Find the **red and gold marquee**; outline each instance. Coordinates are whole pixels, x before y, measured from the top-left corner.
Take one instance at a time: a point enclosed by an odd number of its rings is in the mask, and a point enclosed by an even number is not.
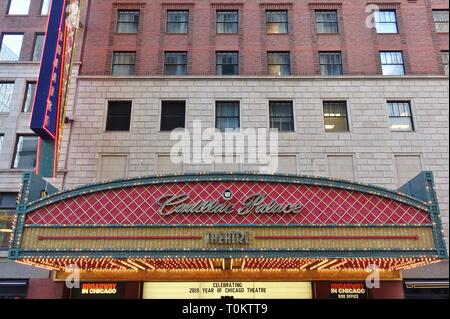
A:
[[[10,257],[20,262],[63,272],[74,265],[85,271],[150,273],[193,270],[209,272],[229,270],[242,272],[261,271],[364,271],[371,267],[389,271],[397,271],[437,262],[446,257],[440,226],[439,211],[434,192],[432,174],[426,171],[409,187],[417,197],[374,186],[326,178],[247,174],[197,174],[177,176],[160,176],[114,181],[86,186],[65,192],[57,192],[43,199],[33,200],[34,188],[31,174],[25,174],[14,234],[11,244]],[[417,181],[424,183],[425,195],[417,196]]]

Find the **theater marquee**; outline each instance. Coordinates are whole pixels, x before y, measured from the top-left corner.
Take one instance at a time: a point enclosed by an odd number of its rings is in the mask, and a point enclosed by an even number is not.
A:
[[[47,198],[31,202],[27,197],[33,186],[30,182],[31,175],[25,176],[9,258],[25,263],[54,270],[63,275],[68,265],[76,265],[85,271],[102,270],[102,277],[109,272],[116,274],[103,279],[114,280],[122,272],[126,278],[145,279],[150,274],[153,279],[168,271],[199,271],[213,281],[214,274],[226,271],[248,279],[251,272],[285,270],[298,271],[323,278],[325,270],[335,272],[345,277],[348,271],[363,272],[370,266],[376,266],[386,274],[435,262],[447,257],[442,237],[438,207],[431,173],[424,172],[403,188],[403,193],[374,186],[324,178],[246,174],[217,174],[147,177],[85,186],[72,190],[53,194]],[[255,279],[269,280],[263,276]],[[294,273],[284,274],[292,277]]]

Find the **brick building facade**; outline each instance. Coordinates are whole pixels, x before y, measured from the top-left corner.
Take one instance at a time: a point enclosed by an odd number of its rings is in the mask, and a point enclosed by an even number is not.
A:
[[[279,133],[279,173],[320,176],[344,179],[396,189],[425,169],[434,173],[446,239],[448,244],[449,191],[448,172],[448,42],[448,2],[423,0],[381,1],[375,2],[383,14],[376,17],[376,28],[368,28],[366,6],[373,3],[360,1],[225,1],[212,3],[205,1],[139,1],[85,1],[84,7],[88,13],[81,29],[78,63],[74,67],[71,95],[68,107],[68,118],[57,179],[52,181],[63,190],[95,182],[157,174],[236,171],[258,171],[255,167],[240,163],[201,165],[171,163],[169,155],[174,143],[162,123],[165,104],[176,101],[183,104],[185,128],[192,130],[194,120],[201,120],[203,127],[216,127],[218,120],[218,102],[233,102],[238,110],[237,123],[240,128],[270,128],[272,122],[271,103],[286,102],[290,107],[290,128]],[[448,263],[442,263],[404,273],[405,278],[448,279]],[[131,110],[122,119],[130,124],[119,128],[108,126],[114,102]],[[330,122],[330,105],[338,105],[346,123],[338,131]],[[404,107],[401,117],[394,111]]]

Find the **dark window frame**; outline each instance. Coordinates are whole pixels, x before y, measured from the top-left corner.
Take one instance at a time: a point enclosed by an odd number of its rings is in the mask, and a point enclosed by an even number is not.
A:
[[[8,3],[6,12],[6,16],[30,16],[30,12],[33,4],[33,0],[30,0],[30,4],[28,8],[28,12],[24,14],[11,14],[9,13],[11,6],[11,5],[14,0],[9,0]],[[16,1],[20,1],[22,0],[18,0]]]
[[[383,75],[387,75],[383,73],[383,66],[399,66],[401,65],[403,69],[403,74],[396,74],[392,76],[399,76],[406,75],[406,69],[405,62],[404,58],[403,51],[380,51],[379,55],[380,59],[381,66]],[[392,58],[392,54],[400,54],[399,56],[401,57],[402,63],[403,64],[395,63],[383,63],[383,54],[390,54]]]
[[[320,9],[316,10],[315,10],[316,30],[318,34],[339,34],[340,32],[339,19],[339,14],[337,9],[333,10],[324,10]],[[330,13],[332,12],[336,14],[336,21],[330,22],[322,21],[318,21],[318,18],[320,13]],[[320,32],[318,26],[321,25],[325,25],[323,26],[330,25],[335,26],[336,31],[332,32]]]
[[[175,130],[173,129],[182,128],[186,128],[187,108],[187,104],[186,100],[163,100],[161,101],[160,122],[160,132],[169,132]],[[183,104],[184,109],[184,113],[183,116],[179,115],[165,115],[164,108],[166,107],[170,107],[168,103]],[[180,119],[179,123],[183,122],[183,126],[180,126],[174,127],[175,125],[169,126],[167,122],[164,121],[169,120],[171,119]],[[181,121],[182,118],[183,121]]]
[[[34,167],[30,168],[24,168],[16,167],[15,164],[18,154],[18,149],[20,137],[35,137],[37,140],[38,136],[37,135],[29,134],[16,134],[16,137],[14,151],[14,155],[12,161],[11,168],[13,169],[24,170],[28,170],[35,169],[37,165],[37,147],[36,150],[36,161]]]
[[[278,132],[287,133],[291,133],[296,131],[295,119],[294,102],[295,101],[289,100],[270,100],[269,103],[269,125],[270,129],[276,129],[278,128]],[[291,115],[287,116],[273,116],[272,113],[272,107],[277,105],[275,104],[281,104],[281,103],[285,104],[289,104],[289,106],[291,111]],[[289,119],[290,123],[289,126],[290,126],[289,130],[283,130],[275,126],[273,120],[276,119]]]
[[[390,129],[391,132],[415,132],[416,130],[414,120],[413,112],[412,108],[411,101],[407,100],[387,100],[386,105],[388,113]],[[410,130],[392,129],[391,120],[391,119],[395,119],[397,118],[402,118],[400,119],[408,118],[410,121]],[[409,107],[408,108],[409,115],[405,116],[399,115],[391,115],[391,110],[390,106],[395,104],[405,104]]]
[[[131,132],[131,124],[133,108],[133,102],[130,100],[108,100],[107,111],[106,113],[105,132]],[[129,115],[110,115],[110,107],[115,105],[119,107],[125,107],[125,103],[127,108],[129,106]],[[122,127],[114,128],[113,126],[114,120],[122,119],[129,124]]]
[[[449,52],[448,50],[444,50],[442,51],[441,52],[441,59],[445,75],[449,75]],[[445,57],[446,55],[446,59]]]
[[[48,13],[44,14],[43,13],[44,6],[45,0],[42,0],[40,6],[39,11],[39,15],[42,16],[48,16],[50,14],[51,8],[51,2],[52,4],[51,0],[49,0],[49,2]]]
[[[215,104],[215,128],[221,131],[221,132],[225,132],[226,129],[240,129],[241,127],[241,108],[240,101],[236,100],[228,100],[230,101],[224,100],[217,100]],[[230,103],[236,104],[237,108],[238,111],[236,116],[219,116],[218,113],[218,107],[219,107],[221,103]],[[226,128],[224,129],[219,127],[219,120],[221,119],[232,119],[236,120],[237,119],[238,126],[234,128]]]
[[[37,86],[37,81],[27,81],[26,84],[25,93],[22,108],[21,112],[24,113],[28,113],[32,112],[33,104]],[[30,107],[29,111],[26,111],[26,108],[28,100],[29,86],[31,85],[34,84],[35,86],[33,95],[31,96]]]
[[[33,47],[32,58],[31,56],[31,61],[35,62],[39,62],[41,61],[44,48],[45,40],[45,33],[39,32],[35,34]],[[37,41],[39,36],[43,36],[42,46],[41,51],[39,55],[39,59],[37,60],[35,60],[36,51],[36,47]]]
[[[188,52],[186,51],[168,51],[164,52],[164,73],[165,75],[176,76],[180,76],[187,75],[188,61]],[[178,64],[167,63],[167,56],[169,54],[183,54],[184,56],[185,63],[183,64],[182,64],[176,63]],[[169,74],[169,72],[167,72],[167,67],[170,66],[184,66],[184,71],[186,71],[182,74]]]
[[[288,74],[282,74],[278,76],[288,76],[292,75],[291,62],[291,55],[289,51],[268,51],[267,54],[267,59],[268,75],[271,75],[276,76],[273,74],[271,74],[270,69],[271,66],[280,66],[280,70],[284,69],[281,67],[286,66],[290,67],[289,68],[289,70]],[[270,55],[277,55],[275,54],[283,55],[287,55],[289,63],[285,64],[276,64],[270,63]]]
[[[166,27],[165,31],[166,33],[177,34],[187,34],[189,33],[190,25],[190,11],[189,9],[181,10],[183,9],[179,10],[167,10],[166,17]],[[180,13],[182,12],[187,14],[187,21],[177,22],[179,21],[170,21],[169,17],[171,12],[172,13]],[[186,32],[172,31],[169,30],[169,25],[178,25],[176,26],[182,25],[186,25]]]
[[[400,33],[398,19],[397,10],[395,9],[383,9],[378,11],[379,12],[394,12],[395,22],[387,22],[385,21],[377,22],[377,18],[376,20],[377,15],[375,15],[375,29],[378,34],[398,34]],[[396,30],[396,32],[380,32],[379,33],[377,25],[379,24],[382,25],[386,24],[387,25],[391,25],[395,24]]]
[[[115,51],[113,52],[112,63],[111,74],[114,76],[126,76],[135,75],[136,69],[136,62],[137,52],[135,51]],[[133,55],[134,53],[134,63],[132,64],[115,64],[114,62],[116,55],[117,54],[129,54]],[[133,67],[133,72],[130,74],[114,74],[114,67],[117,66],[130,66],[132,65]]]
[[[140,20],[141,14],[140,10],[136,9],[118,9],[117,12],[116,33],[117,34],[135,34],[139,33],[140,29]],[[137,22],[127,22],[120,21],[121,14],[128,14],[132,13],[137,14]],[[136,31],[134,32],[123,32],[119,31],[119,29],[121,25],[136,25]]]
[[[348,105],[347,101],[341,100],[342,101],[336,100],[325,100],[327,101],[323,101],[323,114],[324,118],[325,132],[330,133],[341,133],[350,132],[350,125],[349,118]],[[326,128],[327,124],[327,119],[331,119],[344,119],[345,121],[345,130],[330,130]],[[328,107],[332,106],[335,105],[341,107],[345,110],[345,115],[337,116],[326,115],[326,107]]]
[[[269,34],[289,34],[290,29],[289,26],[289,10],[287,9],[282,9],[280,10],[266,10],[265,12],[266,26],[266,33]],[[285,13],[286,19],[286,21],[269,22],[269,16],[267,16],[271,13]],[[286,32],[269,32],[269,25],[285,25]]]
[[[15,84],[15,82],[11,81],[0,81],[0,86],[1,84],[12,85],[12,89],[11,98],[10,104],[12,101],[12,98],[14,94]],[[0,109],[0,114],[5,113],[9,113],[11,109],[11,104],[8,107],[8,111],[1,111]]]
[[[433,15],[433,19],[435,24],[435,29],[437,33],[448,33],[449,25],[449,9],[433,9],[432,11]],[[433,14],[439,12],[447,12],[447,20],[445,21],[436,21],[436,16]],[[441,31],[439,25],[447,25],[447,31]]]
[[[239,10],[217,10],[216,13],[216,33],[219,34],[238,34],[239,32],[239,19],[240,17]],[[220,22],[219,19],[219,14],[224,12],[229,13],[235,13],[236,15],[236,21],[228,22]],[[223,25],[223,30],[227,30],[225,26],[229,25],[233,25],[233,30],[235,26],[236,31],[234,32],[219,32],[219,25]]]
[[[236,76],[240,75],[240,52],[238,51],[216,51],[216,75],[225,76]],[[221,55],[222,54],[231,54],[236,55],[237,60],[237,64],[229,64],[219,63],[219,55]],[[235,71],[236,69],[237,71],[237,73],[233,74],[223,74],[223,70],[221,67],[221,71],[219,75],[218,69],[219,71],[219,66],[225,66],[233,66]]]
[[[18,58],[17,60],[0,60],[0,62],[20,62],[22,54],[24,41],[25,39],[25,33],[23,32],[0,32],[0,54],[2,48],[4,36],[7,35],[20,35],[22,36],[22,40],[21,47]]]
[[[344,75],[343,55],[344,54],[340,51],[320,51],[319,54],[319,62],[320,74],[323,76],[339,76]],[[323,55],[338,55],[339,57],[340,63],[338,64],[325,64],[320,61],[322,60],[321,57]],[[322,71],[322,66],[339,66],[340,70],[340,73],[338,74],[332,74],[329,72],[326,73],[328,74],[323,74]],[[328,67],[327,70],[329,70]]]

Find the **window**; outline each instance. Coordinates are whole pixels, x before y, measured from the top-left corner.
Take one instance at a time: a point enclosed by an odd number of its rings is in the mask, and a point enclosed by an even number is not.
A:
[[[227,129],[236,129],[240,128],[240,103],[237,101],[220,101],[216,103],[216,128],[223,132]]]
[[[29,11],[30,5],[31,0],[10,0],[8,11],[8,15],[28,15]]]
[[[0,152],[1,154],[4,139],[4,135],[2,134],[0,134]]]
[[[405,73],[404,63],[403,59],[403,55],[401,51],[395,52],[396,51],[392,52],[380,52],[380,55],[382,67],[382,71],[383,75],[404,75]]]
[[[239,26],[239,15],[238,11],[217,11],[217,33],[238,33]]]
[[[50,11],[50,8],[51,0],[43,0],[42,2],[41,11],[41,15],[48,15]]]
[[[32,60],[35,62],[40,62],[43,49],[44,40],[45,38],[45,34],[36,34]]]
[[[35,93],[36,87],[36,82],[28,82],[27,84],[26,91],[23,108],[22,111],[23,112],[28,113],[26,112],[31,112],[33,106]]]
[[[398,186],[402,186],[413,178],[417,176],[422,170],[421,156],[417,155],[396,155],[395,158],[396,170],[397,172]]]
[[[332,75],[343,75],[342,57],[340,52],[321,52],[320,54],[319,52],[320,63],[320,67],[321,75],[327,76]]]
[[[167,75],[186,75],[187,73],[187,53],[185,52],[166,52],[165,54],[165,58],[164,73]]]
[[[169,33],[188,33],[189,23],[189,11],[168,11],[167,14],[167,27],[166,31]]]
[[[101,160],[100,165],[100,181],[119,179],[125,178],[127,174],[128,159],[126,155],[101,155],[100,160]]]
[[[185,128],[186,105],[186,101],[162,101],[161,120],[161,131],[171,131],[178,128]]]
[[[449,51],[442,51],[441,54],[443,67],[444,69],[445,75],[449,75]]]
[[[288,33],[288,11],[266,11],[266,13],[267,33]]]
[[[0,81],[0,113],[8,113],[10,109],[10,106],[12,98],[14,86],[14,83],[1,83]]]
[[[448,33],[449,31],[449,10],[433,10],[433,14],[435,22],[436,32],[444,32]]]
[[[119,33],[136,33],[138,32],[139,24],[139,18],[140,12],[138,11],[127,11],[119,10],[118,12],[117,27],[116,32]]]
[[[134,75],[135,69],[136,52],[114,52],[113,54],[113,58],[112,75]]]
[[[183,173],[183,163],[174,163],[170,155],[158,155],[157,158],[157,174],[179,174]]]
[[[397,20],[396,15],[396,11],[394,10],[382,10],[380,11],[375,11],[375,25],[377,33],[398,33]]]
[[[26,169],[33,169],[36,167],[37,153],[37,148],[38,140],[37,136],[24,136],[26,135],[20,136],[19,134],[17,141],[14,161],[13,168]]]
[[[334,178],[348,180],[355,180],[354,167],[354,163],[353,156],[349,155],[330,155],[327,157],[328,161],[328,169],[329,177]]]
[[[412,118],[411,106],[409,101],[388,101],[387,106],[389,117],[389,122],[391,131],[414,131],[413,119]]]
[[[347,108],[347,103],[344,101],[327,101],[323,103],[324,113],[325,132],[345,132],[349,131],[348,119]]]
[[[239,53],[237,52],[217,52],[216,55],[216,69],[217,75],[239,75]]]
[[[2,37],[0,47],[0,61],[19,61],[22,45],[24,34],[3,34]]]
[[[13,231],[13,222],[15,217],[15,213],[17,194],[15,193],[0,193],[0,249],[8,249],[10,236]]]
[[[278,76],[287,76],[291,75],[290,58],[290,53],[288,52],[268,52],[268,73],[269,75]]]
[[[132,101],[109,101],[108,104],[107,116],[106,127],[106,131],[129,131],[130,129],[131,116],[132,106]]]
[[[277,129],[282,132],[294,131],[294,122],[293,105],[293,101],[270,101],[269,104],[270,112],[270,128]]]
[[[316,18],[317,32],[320,33],[339,33],[338,18],[337,11],[316,11]]]

